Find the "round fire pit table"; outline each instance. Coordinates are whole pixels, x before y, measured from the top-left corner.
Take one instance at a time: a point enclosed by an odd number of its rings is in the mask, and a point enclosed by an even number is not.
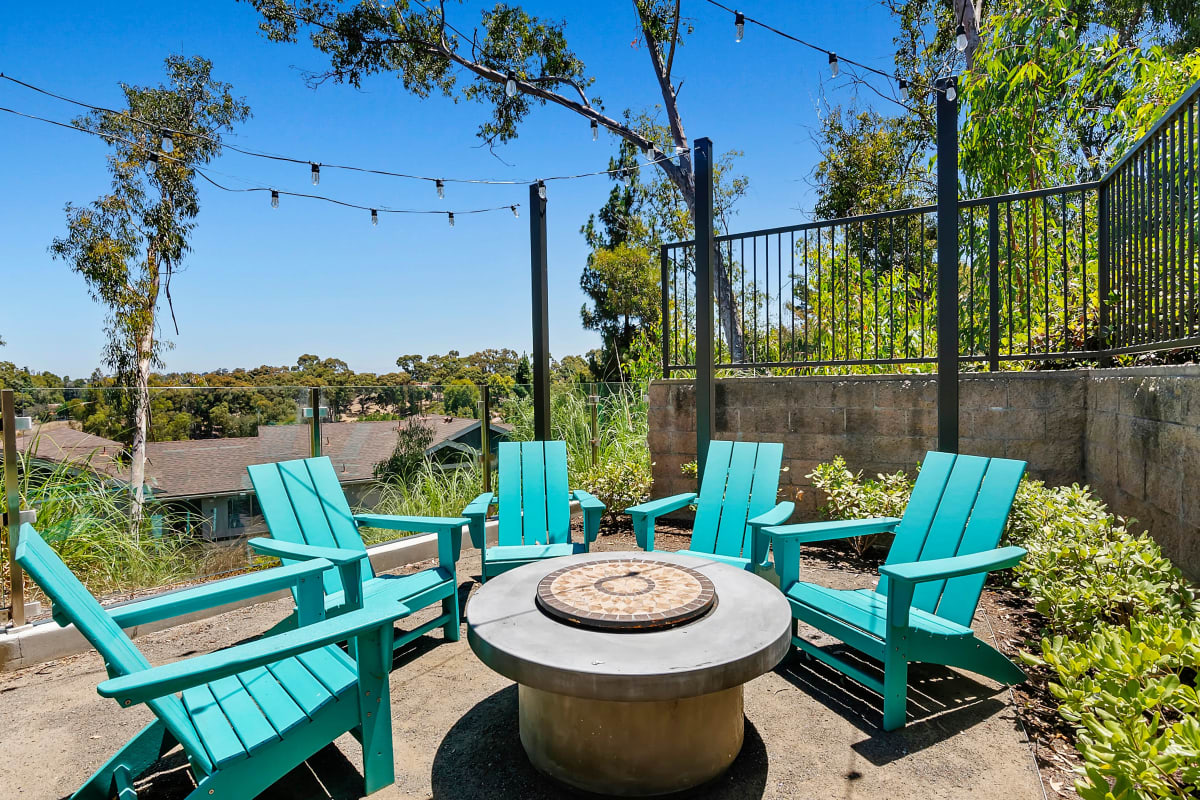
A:
[[[670,553],[608,552],[564,557],[526,565],[491,579],[472,596],[467,606],[468,644],[487,666],[518,683],[520,740],[535,767],[561,782],[598,794],[646,796],[682,791],[710,780],[726,770],[743,746],[743,684],[773,668],[786,654],[792,637],[789,605],[776,587],[751,573],[713,561]]]

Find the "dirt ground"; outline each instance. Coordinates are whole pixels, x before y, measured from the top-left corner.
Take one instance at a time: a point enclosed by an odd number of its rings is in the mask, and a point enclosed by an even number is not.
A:
[[[792,653],[776,669],[745,686],[746,744],[727,775],[687,796],[701,798],[1005,798],[1039,800],[1045,796],[1031,750],[1008,690],[981,678],[936,666],[914,665],[910,673],[909,725],[899,732],[882,732],[879,697],[819,663]],[[525,757],[517,732],[516,685],[482,665],[463,640],[449,644],[435,631],[397,654],[391,684],[397,783],[372,796],[385,800],[404,798],[551,798],[580,796],[537,774]],[[0,798],[67,798],[118,747],[151,719],[146,707],[122,709],[94,692],[105,675],[100,657],[91,652],[0,676]],[[136,642],[155,665],[254,638],[288,613],[291,601],[278,601],[142,637]],[[270,790],[263,798],[356,798],[362,796],[360,746],[348,734],[324,749]],[[137,783],[141,800],[182,799],[195,785],[177,748]],[[987,592],[975,621],[982,636],[1009,646],[1021,636],[1020,610],[1007,597]],[[833,553],[805,563],[811,581],[841,588],[873,585],[873,574]],[[467,598],[477,583],[478,559],[464,555],[458,566],[461,596]],[[636,550],[631,534],[602,535],[599,550]],[[664,550],[686,546],[687,537],[661,530],[657,541]],[[429,609],[403,622],[414,626],[434,614]]]

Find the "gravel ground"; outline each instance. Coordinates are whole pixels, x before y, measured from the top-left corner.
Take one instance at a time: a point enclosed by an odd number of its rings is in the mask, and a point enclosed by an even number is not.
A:
[[[910,723],[903,731],[883,733],[878,697],[821,665],[793,653],[775,670],[746,685],[746,745],[726,776],[687,796],[703,798],[1043,798],[1030,748],[1005,688],[978,677],[935,666],[915,665],[910,672]],[[391,681],[397,781],[373,798],[550,798],[579,796],[535,773],[523,753],[517,733],[516,685],[481,665],[463,640],[448,644],[437,631],[398,653]],[[151,717],[144,706],[124,710],[94,693],[105,672],[99,655],[88,653],[1,676],[0,683],[0,797],[65,798]],[[289,613],[290,601],[278,601],[142,637],[137,644],[155,664],[220,648],[256,636]],[[264,798],[356,798],[362,796],[359,744],[347,734],[265,793]],[[194,785],[179,749],[165,757],[138,785],[141,800],[183,798]],[[834,553],[804,564],[814,582],[844,588],[872,585],[873,576]],[[977,620],[982,635],[1010,642],[1020,631],[1003,599],[988,592]],[[465,555],[459,564],[460,592],[466,598],[477,583],[478,557]],[[631,534],[610,532],[597,542],[601,550],[636,550]],[[657,540],[663,550],[685,547],[688,537],[661,528]],[[433,614],[428,610],[404,622],[416,625]]]

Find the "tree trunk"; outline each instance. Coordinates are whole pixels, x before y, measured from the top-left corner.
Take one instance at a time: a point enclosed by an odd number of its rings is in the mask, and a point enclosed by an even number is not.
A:
[[[148,385],[150,376],[153,341],[153,326],[138,339],[136,358],[136,377],[134,391],[134,428],[131,446],[130,487],[131,497],[130,524],[135,540],[140,538],[144,511],[145,492],[146,445],[148,437],[150,399]]]

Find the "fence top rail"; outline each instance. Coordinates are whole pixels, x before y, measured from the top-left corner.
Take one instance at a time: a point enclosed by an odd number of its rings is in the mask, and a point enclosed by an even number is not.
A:
[[[823,228],[854,225],[881,219],[932,213],[936,212],[936,205],[927,205],[902,209],[885,211],[868,214],[802,223],[791,225],[718,235],[713,240],[718,243],[742,239],[801,232]],[[962,200],[958,204],[959,209],[976,207],[1043,197],[1085,192],[1096,189],[1100,186],[1101,180],[1068,185]],[[661,246],[664,253],[669,250],[694,246],[694,239],[668,243]]]
[[[1143,146],[1155,136],[1166,126],[1172,123],[1182,108],[1197,98],[1200,93],[1200,81],[1197,81],[1188,88],[1178,100],[1174,103],[1162,114],[1158,120],[1132,147],[1128,148],[1124,155],[1108,170],[1100,180],[1100,183],[1107,183],[1128,161],[1142,150]]]

